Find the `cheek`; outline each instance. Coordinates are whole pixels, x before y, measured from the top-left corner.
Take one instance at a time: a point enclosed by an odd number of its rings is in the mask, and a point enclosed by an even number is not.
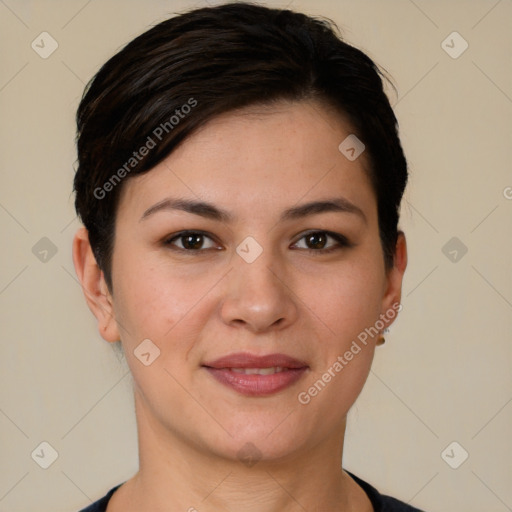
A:
[[[338,428],[341,419],[346,416],[362,390],[368,376],[373,358],[373,349],[369,346],[361,347],[361,351],[348,362],[344,357],[343,353],[339,355],[340,359],[333,360],[322,371],[312,375],[308,383],[297,396],[298,406],[302,408],[307,421],[316,422],[315,418],[322,418],[322,425],[314,427],[318,430],[334,428]]]
[[[200,306],[208,286],[203,279],[185,279],[178,276],[173,272],[147,263],[139,266],[120,258],[115,286],[115,314],[119,324],[125,355],[138,391],[152,406],[155,411],[167,411],[169,407],[180,408],[184,404],[179,400],[183,393],[179,383],[188,381],[187,368],[188,355],[197,338],[204,313]],[[143,354],[151,354],[144,360]]]
[[[375,324],[380,312],[380,289],[375,283],[375,275],[366,270],[365,274],[368,278],[363,278],[354,267],[352,272],[341,272],[322,283],[324,287],[317,287],[318,291],[309,303],[318,318],[316,331],[324,333],[318,337],[315,358],[316,363],[297,397],[301,407],[305,407],[308,418],[321,417],[327,426],[337,424],[348,412],[360,393],[369,374],[374,354],[374,342],[365,330]]]
[[[381,306],[384,274],[379,260],[362,256],[359,260],[347,262],[335,269],[331,269],[323,275],[316,272],[315,276],[303,277],[301,281],[301,288],[298,293],[318,320],[319,325],[324,327],[323,331],[327,336],[338,338],[342,344],[355,337],[366,328],[373,324],[379,317]]]
[[[316,321],[318,335],[316,353],[316,363],[305,387],[300,391],[304,392],[302,404],[311,403],[313,408],[326,417],[338,418],[346,413],[359,394],[369,373],[374,353],[374,342],[368,333],[378,319],[380,314],[384,273],[381,260],[370,251],[358,258],[339,266],[337,270],[321,275],[316,274],[315,279],[303,278],[301,296],[309,297],[305,302]]]
[[[176,294],[171,293],[169,286],[163,286],[169,282],[161,275],[159,280],[155,278],[155,274],[142,268],[129,272],[123,272],[121,267],[118,274],[120,277],[115,285],[115,312],[117,320],[122,324],[121,328],[124,333],[123,341],[133,344],[141,339],[148,338],[156,340],[161,337],[161,333],[166,329],[170,329],[180,315],[180,308],[185,307],[185,301],[180,302]]]
[[[145,263],[136,266],[133,262],[119,259],[115,300],[115,316],[122,325],[120,328],[123,333],[123,342],[128,350],[132,350],[144,339],[151,339],[161,350],[162,359],[167,358],[167,353],[172,353],[174,361],[178,353],[183,360],[191,347],[192,341],[198,333],[207,315],[211,313],[211,307],[208,298],[208,292],[218,280],[218,276],[206,273],[195,276],[182,275],[168,265]]]

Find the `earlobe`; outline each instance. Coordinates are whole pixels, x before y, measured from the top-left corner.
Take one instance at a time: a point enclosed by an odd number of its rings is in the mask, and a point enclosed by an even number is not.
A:
[[[383,309],[382,313],[389,318],[388,326],[391,324],[396,316],[396,313],[389,315],[385,315],[392,310],[396,312],[398,305],[400,304],[402,291],[402,284],[403,278],[407,265],[407,248],[405,234],[401,231],[399,231],[395,248],[394,261],[393,267],[387,272],[385,293],[383,299]]]
[[[89,308],[96,318],[98,323],[98,329],[102,337],[107,341],[112,342],[119,341],[120,337],[119,332],[115,318],[112,297],[108,289],[103,273],[97,263],[89,241],[88,232],[85,228],[80,228],[76,233],[73,242],[72,252],[75,269],[77,276],[81,284],[84,295]]]

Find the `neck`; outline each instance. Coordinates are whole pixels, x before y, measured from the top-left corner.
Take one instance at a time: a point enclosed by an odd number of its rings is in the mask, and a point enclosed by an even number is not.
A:
[[[135,393],[139,442],[139,472],[112,497],[108,510],[152,510],[157,511],[178,510],[190,512],[210,512],[236,509],[251,512],[302,512],[306,510],[336,510],[344,512],[355,510],[354,505],[360,506],[356,510],[369,510],[366,495],[341,468],[344,427],[317,446],[300,449],[278,460],[255,460],[248,463],[209,454],[178,435],[168,431],[147,412],[143,400]],[[124,507],[113,506],[122,502]]]

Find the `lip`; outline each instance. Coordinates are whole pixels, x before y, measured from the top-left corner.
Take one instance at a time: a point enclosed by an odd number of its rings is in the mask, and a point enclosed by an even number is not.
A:
[[[277,353],[260,356],[244,352],[239,353],[233,353],[210,362],[203,363],[203,366],[214,368],[253,368],[278,367],[283,367],[295,369],[309,366],[305,362],[284,354]]]
[[[260,356],[247,353],[234,353],[203,364],[204,368],[219,382],[243,395],[250,396],[263,396],[276,393],[292,385],[299,380],[309,367],[305,362],[286,355],[277,353]],[[231,368],[267,368],[270,367],[281,367],[287,370],[268,375],[250,374],[244,374],[232,371]]]

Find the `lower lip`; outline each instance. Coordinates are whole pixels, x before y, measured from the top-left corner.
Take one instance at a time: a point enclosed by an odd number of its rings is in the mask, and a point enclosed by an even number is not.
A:
[[[245,374],[232,371],[227,368],[216,369],[218,368],[205,367],[208,371],[216,380],[242,394],[249,396],[264,396],[276,393],[290,386],[299,380],[307,369],[307,367],[289,369],[289,370],[268,375],[250,374]]]

